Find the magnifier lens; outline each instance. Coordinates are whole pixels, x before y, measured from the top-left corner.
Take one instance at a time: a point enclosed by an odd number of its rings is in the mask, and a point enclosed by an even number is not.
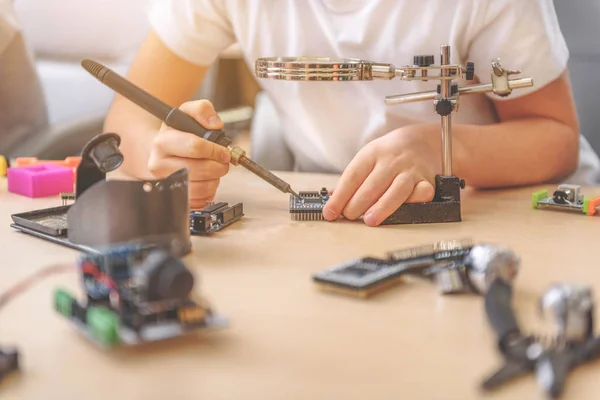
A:
[[[358,59],[343,59],[311,57],[276,57],[274,58],[261,58],[256,61],[255,66],[255,75],[259,78],[286,80],[325,81],[353,81],[364,80],[364,71],[370,64]]]

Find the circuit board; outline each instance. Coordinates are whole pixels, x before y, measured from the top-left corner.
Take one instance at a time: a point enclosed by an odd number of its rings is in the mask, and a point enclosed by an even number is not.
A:
[[[64,206],[36,210],[12,215],[13,222],[12,227],[22,232],[68,247],[88,253],[98,253],[99,249],[90,246],[80,245],[69,240],[67,232],[68,228],[67,213],[71,205],[66,204],[73,197],[66,193],[61,195]],[[244,216],[242,202],[231,207],[226,203],[216,203],[203,210],[190,212],[190,233],[194,235],[207,235],[220,230],[239,220]]]
[[[541,190],[532,194],[532,205],[534,209],[545,208],[579,212],[590,216],[600,213],[600,196],[592,197],[585,197],[581,192],[581,187],[578,185],[562,184],[553,192],[552,196],[548,196],[548,190]]]
[[[227,319],[215,313],[210,304],[196,293],[194,276],[182,260],[172,255],[168,250],[141,243],[107,247],[101,254],[81,254],[77,264],[85,292],[85,300],[79,302],[75,296],[62,289],[54,290],[54,309],[71,322],[88,338],[103,348],[107,348],[118,345],[132,345],[163,340],[210,328],[222,328],[228,325]]]
[[[75,193],[60,193],[61,201],[62,199],[62,204],[63,206],[68,205],[69,202],[73,202],[76,200],[76,196]]]
[[[182,324],[174,322],[159,322],[151,326],[144,327],[137,332],[132,329],[125,326],[119,326],[115,332],[116,339],[114,344],[108,344],[97,338],[86,323],[77,317],[71,317],[70,319],[79,333],[86,339],[93,343],[101,349],[106,350],[113,346],[134,346],[146,343],[157,342],[189,335],[204,330],[215,330],[225,328],[229,326],[229,322],[227,318],[217,315],[206,315],[201,323],[194,325],[186,326]]]
[[[466,256],[470,251],[473,246],[472,240],[468,238],[463,239],[451,240],[443,240],[431,244],[402,249],[387,253],[388,259],[398,262],[410,262],[413,266],[420,262],[432,264],[442,262],[449,262]]]
[[[229,206],[228,203],[220,202],[219,203],[209,204],[205,209],[197,211],[192,211],[190,217],[190,226],[191,234],[202,235],[210,234],[226,227],[241,219],[244,215],[243,208],[243,204],[239,203],[233,206]]]
[[[229,326],[228,318],[223,317],[192,303],[188,310],[181,310],[178,319],[172,320],[159,320],[136,329],[122,323],[122,317],[104,306],[87,306],[76,301],[69,293],[62,290],[57,290],[54,295],[55,309],[70,321],[82,335],[102,349],[108,349],[114,346],[131,346],[184,336],[200,331],[225,328]]]
[[[68,225],[67,220],[67,213],[70,206],[66,205],[67,206],[54,207],[15,214],[11,215],[15,226],[14,227],[18,229],[22,227],[48,235],[58,237],[62,237],[66,238]]]
[[[313,281],[317,284],[320,289],[365,298],[402,282],[404,274],[407,269],[407,265],[403,263],[398,263],[392,260],[366,257],[364,258],[354,259],[317,273],[313,277]]]
[[[289,211],[290,211],[291,220],[296,221],[319,221],[324,220],[322,213],[324,207],[330,196],[328,191],[325,187],[318,191],[302,191],[298,193],[299,197],[292,195],[290,197]]]
[[[473,246],[473,240],[466,238],[455,240],[443,240],[431,244],[405,248],[400,250],[388,253],[384,259],[369,257],[354,259],[321,271],[313,275],[313,280],[318,287],[324,290],[365,298],[403,282],[405,276],[417,276],[429,279],[435,278],[439,269],[444,268],[453,263],[461,261],[470,251]]]

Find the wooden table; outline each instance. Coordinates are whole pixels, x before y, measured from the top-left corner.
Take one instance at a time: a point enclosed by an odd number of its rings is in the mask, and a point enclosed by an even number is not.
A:
[[[232,324],[227,329],[148,346],[102,352],[82,338],[71,325],[51,308],[52,290],[59,285],[80,294],[76,273],[51,276],[8,304],[0,313],[0,346],[15,345],[21,349],[24,372],[5,381],[0,388],[1,399],[126,399],[130,400],[215,399],[544,399],[531,375],[487,396],[477,390],[482,378],[500,365],[493,335],[485,317],[482,299],[471,295],[442,297],[429,283],[414,281],[364,301],[318,292],[310,281],[312,273],[357,256],[382,256],[388,251],[445,239],[470,237],[474,240],[501,243],[513,248],[523,259],[516,285],[519,317],[526,327],[537,330],[536,301],[543,290],[556,281],[588,283],[600,294],[600,266],[597,258],[600,217],[531,209],[531,193],[538,188],[493,192],[464,192],[463,223],[370,228],[360,222],[290,222],[287,197],[245,171],[236,168],[222,182],[217,201],[244,202],[245,219],[210,237],[193,237],[194,253],[185,259],[201,279],[200,290]],[[0,237],[5,257],[0,266],[0,291],[46,265],[75,262],[76,252],[10,229],[10,214],[57,205],[60,199],[32,200],[7,193],[3,182],[0,197]],[[565,399],[595,399],[600,391],[600,361],[577,370],[568,377]],[[336,184],[336,176],[281,174],[297,190],[316,190]]]

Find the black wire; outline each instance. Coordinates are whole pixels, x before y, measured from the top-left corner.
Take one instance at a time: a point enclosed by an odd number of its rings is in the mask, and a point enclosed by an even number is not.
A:
[[[497,335],[499,344],[503,347],[507,339],[521,333],[512,306],[512,287],[499,278],[492,282],[485,296],[485,308],[488,320]]]

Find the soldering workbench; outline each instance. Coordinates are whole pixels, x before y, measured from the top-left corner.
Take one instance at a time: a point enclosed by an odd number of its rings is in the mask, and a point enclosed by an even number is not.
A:
[[[600,276],[595,249],[600,225],[600,188],[568,185],[476,192],[452,173],[452,112],[456,112],[461,94],[492,92],[501,97],[535,82],[495,62],[477,69],[489,69],[492,83],[456,86],[452,79],[472,80],[475,66],[452,64],[449,46],[441,46],[438,66],[433,55],[415,56],[412,65],[401,67],[361,60],[271,58],[256,60],[257,78],[308,81],[393,80],[440,80],[437,91],[387,97],[385,108],[411,101],[432,101],[432,111],[440,116],[444,172],[437,177],[434,201],[402,206],[377,229],[357,221],[322,221],[319,214],[339,176],[265,171],[222,132],[208,132],[184,115],[136,90],[103,66],[87,59],[82,65],[95,77],[167,123],[229,148],[236,166],[221,182],[215,205],[189,213],[186,194],[188,176],[184,169],[163,180],[140,182],[105,177],[123,162],[118,134],[101,134],[85,145],[80,158],[29,169],[35,159],[23,159],[0,184],[0,238],[4,244],[0,275],[0,398],[25,400],[46,398],[207,399],[541,399],[550,396],[577,399],[596,399],[600,383],[595,377],[600,367],[599,310]],[[33,182],[17,186],[15,181],[34,182],[40,171],[77,188],[71,193],[36,195]],[[45,276],[30,286],[16,286],[46,269]],[[554,317],[554,325],[544,323],[540,309]],[[13,353],[2,352],[10,346],[18,349],[18,367]],[[93,233],[81,220],[93,221]],[[143,210],[161,210],[151,216]]]

